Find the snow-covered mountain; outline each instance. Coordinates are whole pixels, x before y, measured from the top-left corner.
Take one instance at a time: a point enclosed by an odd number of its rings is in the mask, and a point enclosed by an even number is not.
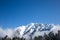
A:
[[[25,26],[20,26],[14,29],[10,29],[2,30],[4,29],[0,28],[0,37],[5,37],[3,36],[8,35],[8,37],[14,37],[15,36],[20,37],[29,38],[31,35],[33,37],[41,35],[42,36],[46,33],[47,34],[52,31],[55,33],[57,33],[58,30],[60,30],[60,25],[48,24],[43,24],[35,23],[31,23]]]
[[[45,34],[43,33],[47,33],[48,34],[51,30],[51,29],[55,27],[55,25],[53,24],[43,24],[35,23],[31,23],[25,26],[18,27],[15,32],[15,33],[21,37],[21,36],[25,36],[23,37],[27,36],[28,36],[28,37],[32,35],[32,36],[43,35]]]
[[[54,25],[52,24],[40,24],[36,23],[32,23],[28,25],[27,26],[24,32],[24,35],[28,33],[32,34],[31,35],[35,33],[36,31],[39,32],[43,31],[47,31],[52,30],[50,29],[54,27]]]

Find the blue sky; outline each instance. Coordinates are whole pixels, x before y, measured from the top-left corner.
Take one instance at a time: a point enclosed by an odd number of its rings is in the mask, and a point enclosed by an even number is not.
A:
[[[8,28],[6,27],[11,28],[12,28],[16,27],[20,25],[24,25],[28,24],[32,22],[42,23],[46,23],[50,24],[48,23],[60,24],[60,1],[58,0],[0,0],[0,26],[4,27],[2,28]]]

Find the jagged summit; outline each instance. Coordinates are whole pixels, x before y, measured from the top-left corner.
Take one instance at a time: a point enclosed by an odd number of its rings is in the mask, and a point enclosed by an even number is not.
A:
[[[31,23],[25,26],[19,27],[16,31],[18,34],[19,35],[23,36],[21,35],[28,35],[26,34],[33,35],[34,35],[36,31],[37,32],[47,31],[52,30],[50,29],[54,27],[54,24],[41,24],[35,23]]]

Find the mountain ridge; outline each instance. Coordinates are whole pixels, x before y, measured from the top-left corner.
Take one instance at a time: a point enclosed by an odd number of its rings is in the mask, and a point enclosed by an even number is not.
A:
[[[57,33],[58,30],[60,30],[60,25],[48,24],[35,23],[31,23],[25,26],[23,25],[24,26],[20,26],[14,29],[8,29],[4,30],[0,28],[0,35],[4,37],[6,35],[8,35],[8,37],[12,37],[11,38],[16,36],[19,37],[29,38],[32,34],[32,37],[39,36],[39,35],[43,36],[45,32],[47,34],[52,31],[55,33]],[[26,36],[27,36],[28,37],[26,37]]]
[[[25,35],[29,36],[30,35],[34,35],[36,31],[37,32],[41,32],[46,31],[50,31],[52,27],[53,29],[54,25],[55,24],[41,24],[35,23],[31,23],[26,26],[21,27],[23,28],[21,29],[25,30],[21,33],[23,34],[19,36],[25,36]],[[23,29],[24,27],[26,28],[24,29]],[[19,28],[18,27],[18,29],[19,29]],[[19,32],[18,31],[18,33],[19,33]]]

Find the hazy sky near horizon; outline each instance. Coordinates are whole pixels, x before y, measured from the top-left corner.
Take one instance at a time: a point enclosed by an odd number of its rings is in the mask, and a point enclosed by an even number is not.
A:
[[[12,28],[16,27],[20,25],[24,25],[28,24],[32,22],[43,23],[49,23],[47,24],[51,23],[56,24],[60,24],[60,0],[0,0],[0,26],[4,27],[2,28],[8,28],[6,27],[11,28]]]

